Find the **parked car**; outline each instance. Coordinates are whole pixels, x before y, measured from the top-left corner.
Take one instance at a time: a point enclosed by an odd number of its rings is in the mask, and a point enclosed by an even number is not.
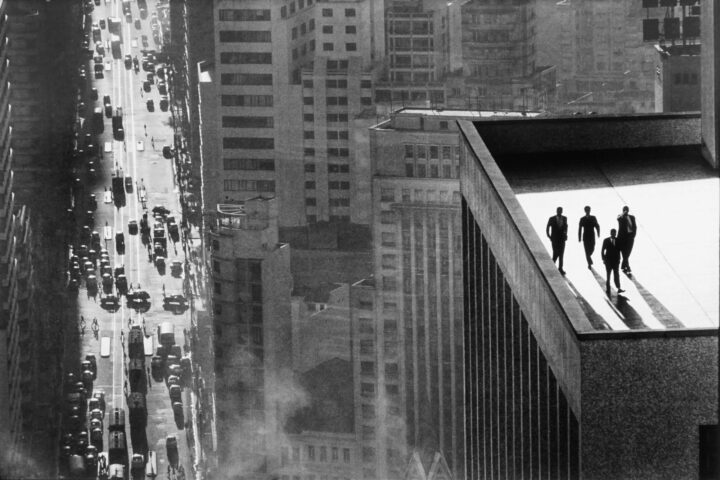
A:
[[[177,441],[176,437],[171,435],[166,438],[166,450],[168,461],[173,467],[177,468],[179,456],[178,455],[178,450]]]
[[[168,145],[164,145],[162,151],[163,157],[167,159],[171,159],[173,155],[171,147]]]
[[[148,99],[146,103],[147,109],[149,112],[153,112],[155,110],[154,106],[154,102],[152,99]]]

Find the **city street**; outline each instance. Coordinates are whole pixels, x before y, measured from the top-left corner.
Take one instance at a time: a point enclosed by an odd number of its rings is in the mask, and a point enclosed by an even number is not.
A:
[[[89,353],[97,358],[97,376],[92,389],[104,391],[107,404],[104,422],[104,450],[108,448],[108,414],[114,408],[123,408],[128,420],[127,397],[132,387],[128,382],[128,338],[131,324],[144,328],[146,346],[144,379],[147,383],[147,447],[156,453],[158,478],[169,478],[165,442],[169,434],[177,438],[180,463],[189,478],[193,478],[193,454],[188,445],[186,424],[192,420],[190,408],[195,403],[187,384],[182,392],[183,418],[176,423],[167,386],[162,382],[156,383],[149,374],[151,361],[150,341],[153,355],[159,345],[158,330],[163,321],[174,324],[175,342],[187,354],[188,341],[183,332],[190,329],[190,313],[187,306],[174,311],[164,309],[163,296],[180,295],[184,297],[185,255],[182,246],[183,229],[179,228],[179,242],[170,238],[168,223],[164,225],[167,244],[164,269],[153,261],[153,237],[146,246],[141,239],[141,230],[136,229],[132,235],[128,226],[131,220],[139,225],[145,212],[153,235],[153,208],[160,205],[170,211],[164,217],[174,217],[178,226],[182,223],[173,160],[163,157],[163,146],[174,147],[171,110],[162,111],[157,83],[159,79],[155,73],[149,92],[143,90],[143,82],[163,64],[157,63],[149,69],[128,67],[124,56],[129,55],[143,65],[143,53],[150,49],[160,53],[160,44],[153,42],[152,17],[158,10],[155,2],[147,1],[147,13],[141,17],[136,1],[131,2],[131,22],[126,21],[121,1],[104,1],[91,12],[93,25],[105,20],[105,26],[101,30],[102,42],[106,45],[103,60],[104,78],[95,78],[92,58],[89,64],[87,93],[83,98],[87,112],[82,144],[87,152],[91,143],[99,154],[87,158],[95,162],[95,174],[86,174],[86,161],[76,167],[78,178],[84,179],[83,202],[76,200],[75,215],[80,233],[85,222],[80,208],[91,194],[96,195],[97,207],[90,229],[100,233],[102,247],[108,250],[112,269],[123,265],[130,292],[143,290],[149,294],[149,307],[129,308],[126,296],[119,295],[115,286],[103,293],[102,272],[98,272],[98,288],[95,295],[86,288],[86,280],[80,281],[78,311],[85,323],[79,362]],[[122,38],[120,58],[114,58],[110,41],[110,18],[120,19]],[[103,102],[106,95],[110,97],[113,117],[121,115],[125,139],[113,134],[113,126],[105,112]],[[103,133],[90,137],[84,134],[94,129],[90,126],[95,108],[103,109]],[[125,186],[125,203],[112,194],[112,176],[119,176]],[[114,308],[102,305],[101,300],[110,293],[119,297],[119,305]],[[143,451],[133,451],[130,432],[130,421],[126,420],[128,457]],[[173,261],[181,261],[182,271],[170,272]],[[101,344],[105,338],[109,339],[109,352],[101,352]],[[91,326],[95,317],[100,325],[96,335]],[[166,26],[169,20],[158,13],[157,19]],[[90,98],[90,88],[97,88],[97,99]],[[151,112],[145,103],[153,99],[154,108]],[[124,238],[124,247],[117,242],[120,232]],[[147,36],[148,47],[143,47],[142,35]],[[74,245],[85,243],[78,237]],[[144,386],[133,390],[144,392]]]

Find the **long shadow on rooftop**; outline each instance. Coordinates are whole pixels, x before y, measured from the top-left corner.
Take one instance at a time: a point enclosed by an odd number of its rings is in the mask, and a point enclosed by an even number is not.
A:
[[[665,147],[655,148],[586,151],[578,152],[560,152],[520,155],[509,155],[496,158],[498,164],[516,194],[536,192],[542,192],[614,187],[629,185],[661,183],[714,178],[718,178],[718,172],[712,169],[702,157],[696,147]]]
[[[661,322],[668,328],[684,328],[684,326],[675,315],[670,312],[663,304],[638,281],[636,276],[634,274],[627,277],[635,286],[657,319]]]
[[[650,329],[643,321],[642,317],[628,302],[627,296],[619,295],[613,296],[608,293],[608,301],[619,313],[618,317],[625,323],[628,328],[633,329]],[[606,281],[605,277],[601,275],[593,268],[592,272],[600,288],[604,291],[606,291]],[[623,279],[621,276],[621,286]]]
[[[572,290],[591,324],[596,330],[613,330],[604,319],[580,293],[569,278],[565,277],[566,280],[571,290]]]

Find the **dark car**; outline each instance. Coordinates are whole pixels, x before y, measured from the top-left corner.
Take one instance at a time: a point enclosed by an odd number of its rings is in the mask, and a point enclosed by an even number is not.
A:
[[[166,450],[168,461],[172,466],[176,468],[178,464],[178,460],[179,458],[178,453],[178,449],[177,440],[175,436],[168,436],[166,439]]]
[[[161,81],[157,83],[157,87],[160,94],[162,95],[166,95],[167,93],[167,87],[165,82],[163,81]]]
[[[136,29],[140,30],[141,28],[141,23],[139,19],[137,19],[134,21],[134,25]]]
[[[129,70],[130,69],[132,68],[132,59],[131,55],[127,54],[124,58],[124,62],[125,68]]]
[[[100,19],[99,21],[99,25],[101,29],[105,29],[106,27],[106,23],[105,19]]]
[[[167,159],[171,159],[173,155],[171,147],[167,145],[164,145],[162,151],[163,157]]]
[[[150,92],[151,90],[151,83],[148,81],[143,81],[143,90],[146,92]]]
[[[146,103],[147,109],[149,112],[153,112],[155,109],[154,105],[154,101],[152,99],[148,99]]]
[[[122,232],[118,232],[117,234],[116,232],[115,239],[116,249],[119,254],[124,254],[125,248],[124,234]]]
[[[129,234],[134,235],[138,234],[138,224],[136,220],[130,220],[128,224],[128,228]]]
[[[154,355],[151,359],[151,374],[153,378],[157,382],[162,381],[164,373],[164,362],[162,357],[158,355]]]
[[[168,100],[167,96],[162,96],[159,103],[160,109],[164,112],[168,110],[169,106]]]
[[[97,88],[92,88],[90,92],[90,96],[91,100],[98,100],[99,96],[98,97],[98,92]]]

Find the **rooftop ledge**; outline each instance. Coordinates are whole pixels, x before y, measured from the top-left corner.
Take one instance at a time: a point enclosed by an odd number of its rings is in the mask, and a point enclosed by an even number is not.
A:
[[[572,119],[478,121],[473,124],[482,139],[475,154],[486,146],[500,171],[500,177],[487,168],[502,198],[508,185],[514,195],[505,204],[525,242],[531,250],[548,286],[561,304],[578,337],[601,338],[601,334],[700,335],[716,334],[719,321],[718,291],[720,211],[720,185],[717,172],[708,165],[699,152],[699,116],[692,114],[677,115],[599,116],[578,122]],[[638,232],[630,261],[633,276],[621,275],[622,295],[617,293],[611,280],[611,296],[605,292],[605,269],[600,258],[601,242],[617,224],[616,217],[627,204],[638,222]],[[564,256],[566,276],[561,276],[551,259],[551,245],[545,234],[546,222],[561,205],[569,222],[568,239]],[[596,239],[593,269],[588,269],[582,244],[578,240],[578,223],[585,205],[590,205],[601,227],[601,237]]]

